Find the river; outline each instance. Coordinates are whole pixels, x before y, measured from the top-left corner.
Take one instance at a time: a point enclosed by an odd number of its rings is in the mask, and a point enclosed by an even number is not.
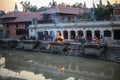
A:
[[[27,51],[13,50],[0,50],[0,54],[4,57],[5,57],[5,66],[4,68],[0,68],[0,76],[12,76],[22,78],[28,80],[120,80],[120,75],[119,77],[120,71],[120,64],[118,63],[106,61],[94,59],[81,57],[70,56],[56,55],[46,53],[38,52]],[[63,71],[61,71],[61,66],[63,69]]]

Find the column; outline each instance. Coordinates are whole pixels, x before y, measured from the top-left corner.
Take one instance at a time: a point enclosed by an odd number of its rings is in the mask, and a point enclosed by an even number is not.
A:
[[[100,32],[100,35],[104,36],[104,31],[102,29]]]
[[[70,36],[70,31],[68,31],[68,40],[72,40],[70,38],[71,34]]]
[[[86,32],[87,31],[83,30],[83,36],[86,40]]]
[[[95,31],[92,30],[92,40],[94,40]]]
[[[63,31],[61,29],[61,34],[63,37]]]
[[[102,28],[100,31],[100,37],[101,39],[100,38],[101,44],[104,40],[104,30]]]
[[[34,31],[35,38],[38,39],[38,33],[36,29]]]
[[[78,36],[78,32],[79,31],[75,30],[75,36],[76,34],[75,38],[76,37]]]
[[[113,42],[114,38],[114,30],[111,30],[111,39]]]

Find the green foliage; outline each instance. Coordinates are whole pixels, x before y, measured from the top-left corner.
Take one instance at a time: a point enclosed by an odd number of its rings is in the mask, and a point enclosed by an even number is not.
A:
[[[74,4],[70,7],[82,8],[83,6],[83,4],[81,3],[76,3]]]
[[[94,11],[95,9],[95,16],[96,20],[100,21],[103,20],[110,20],[111,19],[111,15],[113,15],[113,6],[111,5],[108,6],[95,8]]]
[[[40,11],[44,11],[48,9],[48,7],[44,6],[41,7],[37,10]]]
[[[0,11],[0,16],[6,15],[5,14],[5,12],[4,11]]]
[[[22,1],[20,2],[22,6],[24,12],[31,11],[29,12],[34,12],[43,11],[48,9],[48,7],[44,6],[43,6],[39,8],[38,9],[36,5],[33,5],[35,6],[31,5],[31,3],[26,1],[24,2]]]
[[[2,28],[0,26],[0,32],[2,32]]]
[[[37,6],[33,5],[35,6],[31,5],[31,3],[26,1],[24,2],[22,1],[20,2],[22,6],[24,12],[30,11],[31,12],[37,12]]]

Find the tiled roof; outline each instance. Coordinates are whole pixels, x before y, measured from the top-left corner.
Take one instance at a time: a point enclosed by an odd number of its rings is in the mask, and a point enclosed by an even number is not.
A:
[[[7,14],[0,17],[1,18],[10,18],[14,17],[14,18],[19,16],[20,13],[24,13],[22,12],[11,12],[7,13]]]
[[[11,22],[23,22],[32,21],[33,18],[38,18],[36,19],[40,20],[42,16],[41,17],[40,12],[12,12],[8,13],[5,15],[1,17],[0,18],[16,18],[14,20],[8,21]]]
[[[19,16],[14,20],[10,22],[23,22],[32,21],[33,18],[37,18],[37,20],[41,20],[42,16],[41,17],[40,12],[25,12],[21,14],[19,14]]]
[[[59,6],[55,6],[45,11],[41,12],[12,12],[8,13],[5,15],[0,17],[1,18],[15,18],[8,22],[23,22],[32,21],[33,18],[38,18],[36,19],[41,20],[43,15],[41,15],[45,13],[48,14],[57,13],[70,14],[76,14],[83,13],[83,9],[77,8],[65,7]]]
[[[79,8],[66,7],[59,6],[55,6],[43,12],[44,13],[52,14],[53,13],[57,13],[70,14],[76,14],[83,13],[83,9]]]

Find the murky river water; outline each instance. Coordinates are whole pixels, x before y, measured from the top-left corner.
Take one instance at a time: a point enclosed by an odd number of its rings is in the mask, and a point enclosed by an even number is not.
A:
[[[92,59],[80,57],[67,56],[57,55],[50,54],[46,53],[36,52],[27,51],[11,50],[0,50],[0,53],[4,55],[2,56],[5,56],[5,68],[1,68],[0,73],[0,75],[5,76],[9,75],[10,76],[20,77],[29,80],[69,80],[67,79],[72,77],[73,79],[68,79],[70,80],[120,80],[120,64],[118,63],[105,61]],[[63,67],[63,72],[60,71],[61,68],[59,67]]]

